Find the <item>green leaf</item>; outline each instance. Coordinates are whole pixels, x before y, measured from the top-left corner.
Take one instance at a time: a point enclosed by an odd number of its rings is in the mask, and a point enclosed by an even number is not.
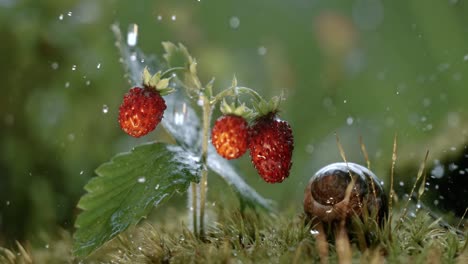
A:
[[[186,47],[180,43],[179,44],[178,46],[170,42],[163,42],[162,44],[164,49],[166,53],[163,56],[167,62],[169,66],[174,67],[186,67],[190,68],[194,62]]]
[[[90,180],[85,188],[88,193],[81,198],[77,206],[83,210],[75,222],[76,231],[74,237],[74,253],[78,256],[86,256],[120,233],[146,216],[153,206],[158,206],[176,192],[185,192],[191,182],[199,182],[200,163],[191,153],[177,146],[160,143],[139,145],[130,152],[117,155],[111,161],[100,166],[96,171],[98,176]]]

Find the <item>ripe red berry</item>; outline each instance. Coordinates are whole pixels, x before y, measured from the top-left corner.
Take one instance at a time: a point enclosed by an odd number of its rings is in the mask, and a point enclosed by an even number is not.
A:
[[[218,154],[227,159],[234,159],[238,158],[243,155],[246,151],[248,146],[248,124],[246,120],[242,117],[234,115],[223,115],[216,121],[211,134],[211,141],[218,153]]]
[[[279,183],[289,176],[289,172],[292,165],[291,161],[293,148],[293,138],[292,131],[287,121],[279,120],[274,112],[270,113],[257,119],[256,120],[250,129],[250,134],[249,145],[251,160],[261,177],[268,183]]]
[[[159,92],[151,88],[147,88],[133,87],[124,97],[124,99],[119,109],[119,122],[122,129],[128,134],[134,137],[140,137],[145,135],[154,130],[155,128],[160,122],[163,116],[164,110],[167,108],[164,100],[159,93]]]

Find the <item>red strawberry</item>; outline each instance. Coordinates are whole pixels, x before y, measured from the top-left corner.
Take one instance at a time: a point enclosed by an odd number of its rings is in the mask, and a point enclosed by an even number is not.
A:
[[[287,121],[279,120],[274,112],[271,112],[266,115],[257,118],[250,129],[250,134],[249,145],[251,160],[261,177],[268,183],[279,183],[289,176],[289,172],[292,165],[291,161],[293,148],[293,138],[292,131]]]
[[[154,130],[161,120],[166,106],[165,102],[157,90],[149,87],[142,88],[138,87],[134,87],[124,96],[124,100],[119,109],[119,122],[122,129],[128,134],[137,138],[145,135]]]
[[[242,117],[234,115],[224,115],[217,119],[212,130],[211,137],[212,143],[217,151],[219,155],[227,159],[234,159],[238,158],[243,155],[246,151],[248,146],[248,124],[246,120]]]

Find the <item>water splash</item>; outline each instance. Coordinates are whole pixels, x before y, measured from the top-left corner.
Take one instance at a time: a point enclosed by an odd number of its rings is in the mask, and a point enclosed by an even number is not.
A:
[[[127,37],[127,45],[131,47],[133,47],[137,45],[138,37],[138,25],[136,24],[130,24],[128,28]]]

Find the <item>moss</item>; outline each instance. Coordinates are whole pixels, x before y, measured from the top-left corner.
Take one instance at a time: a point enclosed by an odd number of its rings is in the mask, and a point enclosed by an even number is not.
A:
[[[315,245],[315,236],[301,214],[297,214],[292,210],[276,215],[248,210],[243,213],[217,207],[213,213],[217,219],[208,230],[207,236],[203,241],[193,236],[192,232],[184,225],[185,216],[174,213],[168,214],[163,224],[146,221],[122,234],[90,256],[82,263],[228,263],[232,262],[253,263],[299,263],[320,261],[319,253]],[[373,243],[363,248],[359,241],[359,235],[354,234],[351,238],[352,262],[382,263],[384,259],[389,263],[467,263],[468,258],[466,234],[451,228],[441,227],[439,219],[433,219],[428,212],[422,210],[417,213],[404,219],[402,224],[397,226],[395,221],[401,221],[396,213],[392,225],[386,225],[373,234]],[[48,244],[47,248],[24,247],[18,244],[15,250],[0,248],[0,263],[28,263],[30,259],[36,263],[72,263],[78,261],[72,259],[70,252],[71,248],[71,237],[65,232],[60,238]],[[334,244],[330,239],[330,262],[338,262],[338,256]],[[370,223],[357,223],[354,232],[368,232]]]

